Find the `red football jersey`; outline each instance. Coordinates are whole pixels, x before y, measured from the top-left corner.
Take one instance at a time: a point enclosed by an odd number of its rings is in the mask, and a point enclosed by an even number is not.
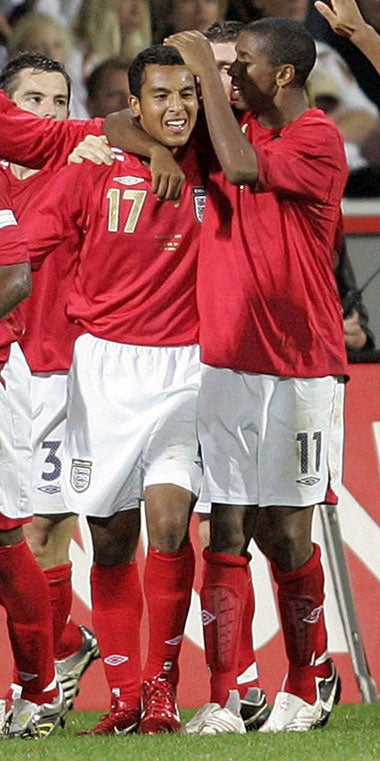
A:
[[[89,134],[103,135],[102,126],[104,119],[58,121],[47,119],[42,119],[17,107],[7,96],[4,91],[0,89],[0,158],[16,163],[34,168],[39,168],[55,162],[65,160],[74,147]]]
[[[341,306],[332,267],[332,250],[347,173],[342,137],[335,125],[319,110],[311,109],[280,130],[264,129],[249,113],[245,119],[247,137],[257,152],[259,171],[256,187],[236,187],[229,183],[219,168],[211,174],[201,244],[198,279],[201,332],[202,360],[209,365],[249,372],[296,377],[312,377],[346,373],[346,363]]]
[[[22,235],[13,213],[11,200],[6,185],[4,188],[0,186],[0,266],[17,264],[29,261],[29,256],[25,240]],[[22,313],[17,306],[10,314],[0,320],[0,370],[8,358],[10,344],[21,336],[24,328],[24,323]]]
[[[176,202],[161,202],[152,194],[149,168],[136,157],[125,153],[111,167],[95,166],[87,162],[83,165],[65,167],[50,180],[49,189],[35,199],[35,207],[28,220],[30,254],[38,258],[41,251],[50,252],[64,239],[70,239],[79,229],[84,235],[73,290],[68,303],[68,315],[79,323],[84,331],[109,340],[140,345],[184,345],[198,342],[198,321],[195,286],[200,225],[205,199],[205,194],[195,150],[189,146],[180,162],[187,178],[180,200]]]
[[[74,341],[80,333],[79,326],[67,319],[66,312],[67,297],[73,285],[79,245],[77,233],[70,239],[66,239],[59,244],[54,252],[37,271],[33,271],[33,286],[31,296],[23,302],[22,306],[25,322],[25,330],[20,341],[32,372],[41,373],[67,371],[71,364]],[[30,214],[35,214],[36,198],[39,192],[46,190],[50,179],[55,174],[50,170],[43,169],[22,181],[14,176],[9,165],[4,162],[0,166],[0,186],[7,182],[11,194],[13,207],[19,223],[26,237],[28,233],[28,219]]]

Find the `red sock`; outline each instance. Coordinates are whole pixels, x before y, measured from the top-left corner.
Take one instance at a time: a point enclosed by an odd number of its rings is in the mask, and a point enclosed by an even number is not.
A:
[[[272,571],[278,586],[278,599],[284,639],[289,665],[289,670],[284,686],[284,690],[300,697],[307,702],[313,704],[316,699],[316,691],[315,676],[327,676],[331,671],[326,661],[320,666],[316,665],[316,660],[326,653],[327,647],[327,636],[324,621],[323,611],[324,595],[324,575],[320,559],[321,553],[318,545],[314,545],[314,551],[311,557],[301,568],[288,572],[283,572],[272,563]]]
[[[53,637],[52,616],[47,583],[43,573],[25,541],[24,540],[17,544],[0,548],[0,602],[7,612],[7,624],[18,675],[18,682],[23,688],[22,697],[37,703],[50,702],[58,693],[55,681],[53,654]]]
[[[137,562],[112,567],[107,567],[96,564],[92,567],[91,579],[93,608],[92,619],[108,684],[113,695],[122,698],[132,709],[140,706],[141,676],[140,629],[143,604],[141,586],[138,571]]]
[[[83,636],[80,628],[76,622],[72,620],[71,616],[70,616],[63,631],[56,651],[55,656],[59,661],[79,651],[83,643]]]
[[[71,563],[67,563],[63,565],[57,566],[44,570],[44,574],[48,583],[53,616],[54,650],[55,657],[58,657],[57,652],[60,640],[70,612],[72,603],[71,570]]]
[[[55,652],[55,657],[57,660],[61,660],[79,651],[83,643],[83,636],[79,625],[69,617],[64,629],[62,635]]]
[[[149,630],[149,643],[147,661],[144,670],[144,679],[150,679],[162,673],[167,674],[170,681],[177,685],[179,676],[178,661],[186,620],[190,604],[195,565],[194,551],[190,543],[186,547],[175,553],[161,552],[150,547],[147,555],[144,578],[144,590],[148,608]]]
[[[245,607],[250,574],[249,567],[250,555],[234,556],[224,553],[212,552],[207,547],[202,554],[205,561],[203,583],[201,594],[206,660],[211,672],[211,701],[224,705],[228,697],[229,690],[237,688],[241,647],[241,635],[243,611]]]
[[[238,668],[237,688],[241,698],[244,698],[249,688],[254,687],[259,687],[257,660],[253,644],[252,627],[255,609],[255,598],[251,575],[249,570],[248,577],[247,594],[242,616],[241,639]]]

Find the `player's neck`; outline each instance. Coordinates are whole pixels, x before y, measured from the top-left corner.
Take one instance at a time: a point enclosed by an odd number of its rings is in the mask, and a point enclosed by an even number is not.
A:
[[[20,180],[24,180],[35,174],[40,170],[36,169],[33,169],[19,165],[11,163],[10,168],[12,173],[16,178]]]
[[[271,129],[279,129],[294,121],[309,108],[305,95],[302,90],[295,90],[291,97],[281,97],[275,98],[271,107],[266,110],[261,112],[257,117],[259,122],[264,128]]]

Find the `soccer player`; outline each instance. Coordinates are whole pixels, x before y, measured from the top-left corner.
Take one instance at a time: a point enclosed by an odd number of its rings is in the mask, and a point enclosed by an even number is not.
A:
[[[49,183],[49,193],[36,199],[36,207],[29,220],[31,254],[52,251],[62,238],[68,240],[79,231],[83,236],[74,287],[68,303],[67,314],[79,324],[83,333],[75,342],[74,360],[69,376],[68,418],[63,456],[63,485],[68,509],[87,515],[93,539],[94,561],[91,578],[94,626],[111,694],[111,710],[89,734],[139,731],[147,734],[180,729],[175,693],[179,677],[178,660],[191,595],[194,570],[194,555],[188,532],[190,514],[199,489],[201,474],[195,423],[199,375],[198,321],[195,288],[199,232],[205,197],[195,149],[187,144],[196,120],[198,107],[194,80],[176,51],[159,46],[143,51],[130,66],[130,108],[145,132],[172,150],[188,178],[179,202],[160,203],[152,192],[149,167],[137,157],[123,153],[113,167],[71,166],[61,170]],[[140,528],[139,501],[145,499],[149,544],[144,580],[149,619],[149,644],[141,694],[140,639],[142,593],[135,557]]]
[[[0,406],[2,422],[0,432],[1,457],[0,468],[0,603],[6,610],[8,630],[22,694],[15,702],[13,712],[8,718],[6,738],[47,736],[62,721],[66,711],[62,691],[57,685],[54,672],[51,610],[47,583],[23,536],[22,526],[31,519],[30,480],[31,472],[29,386],[30,373],[24,358],[16,343],[22,332],[23,324],[22,315],[16,306],[30,293],[30,269],[28,252],[18,227],[6,189],[0,189],[0,216],[0,294]],[[2,374],[7,371],[7,383]]]
[[[339,679],[328,653],[323,610],[324,586],[319,547],[310,540],[314,504],[335,501],[339,484],[342,441],[343,394],[346,365],[341,308],[332,269],[332,250],[347,173],[341,134],[322,112],[307,107],[303,87],[315,60],[315,42],[300,23],[281,18],[267,18],[246,26],[239,36],[231,73],[248,109],[244,136],[227,103],[209,43],[199,32],[184,32],[166,40],[178,49],[191,71],[199,78],[209,131],[219,163],[212,172],[202,233],[198,280],[202,369],[199,409],[199,429],[205,472],[202,498],[212,502],[210,547],[204,551],[205,568],[202,595],[206,654],[211,670],[212,700],[221,705],[220,712],[204,716],[200,733],[241,730],[234,712],[223,705],[237,681],[242,614],[249,586],[247,546],[252,537],[269,560],[278,589],[278,601],[289,666],[284,686],[262,731],[302,731],[324,725],[339,694]]]
[[[260,688],[257,660],[252,637],[252,626],[255,607],[254,590],[250,582],[250,593],[247,593],[246,601],[242,616],[242,631],[240,653],[240,659],[236,686],[241,698],[240,712],[245,724],[247,731],[253,731],[258,729],[268,717],[270,711],[264,691]],[[237,119],[241,119],[245,106],[240,91],[233,82],[228,72],[236,57],[235,48],[237,38],[244,26],[241,22],[233,21],[221,21],[215,23],[204,32],[205,37],[209,40],[225,93]],[[202,547],[207,547],[209,543],[209,527],[211,504],[197,501],[194,511],[199,514],[199,534]],[[197,714],[186,726],[186,732],[191,733],[197,733],[199,724],[199,717]]]
[[[69,557],[69,546],[77,518],[67,512],[61,496],[60,479],[61,469],[60,450],[65,428],[67,374],[71,363],[74,340],[79,334],[78,326],[68,321],[65,314],[67,296],[73,284],[78,241],[70,241],[57,249],[40,270],[34,273],[32,295],[23,305],[26,327],[21,343],[31,371],[33,475],[33,520],[23,528],[29,544],[44,571],[49,587],[53,614],[54,636],[54,651],[58,676],[63,686],[67,706],[71,707],[78,688],[78,683],[85,670],[98,655],[96,639],[86,627],[78,625],[69,618],[72,601],[71,568]],[[0,76],[0,86],[18,106],[38,116],[53,120],[67,119],[69,114],[70,81],[62,65],[38,54],[24,54],[9,63]],[[55,169],[35,170],[15,164],[3,165],[0,171],[0,183],[8,187],[20,225],[35,207],[36,194],[45,187]]]

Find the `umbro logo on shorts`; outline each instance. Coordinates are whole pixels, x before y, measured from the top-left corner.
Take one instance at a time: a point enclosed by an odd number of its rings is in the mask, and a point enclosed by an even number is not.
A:
[[[128,661],[129,657],[128,656],[124,656],[117,654],[112,654],[104,659],[104,663],[111,666],[118,666]]]
[[[46,486],[36,487],[41,491],[50,494],[54,494],[59,492],[62,490],[61,489],[60,485],[55,485],[51,484]]]
[[[216,620],[216,616],[209,611],[203,609],[201,614],[202,622],[203,626],[205,627],[210,624],[215,620]]]
[[[92,465],[92,461],[77,459],[72,459],[70,479],[70,483],[73,489],[78,493],[83,492],[89,488],[91,481]]]
[[[321,479],[318,477],[309,476],[304,478],[296,479],[296,482],[304,485],[311,486],[312,486],[319,482]]]

